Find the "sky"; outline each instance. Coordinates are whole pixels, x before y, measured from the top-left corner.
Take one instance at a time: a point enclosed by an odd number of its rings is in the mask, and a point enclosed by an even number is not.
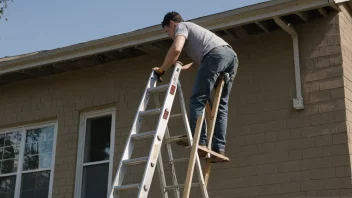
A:
[[[175,1],[161,0],[58,0],[14,0],[14,2],[10,2],[5,12],[8,21],[0,19],[0,57],[17,55],[36,51],[53,49],[128,32],[158,24],[162,21],[164,15],[170,11],[176,11],[180,13],[185,20],[188,20],[229,10],[266,1],[264,0],[204,0],[200,1],[192,0],[179,0]]]

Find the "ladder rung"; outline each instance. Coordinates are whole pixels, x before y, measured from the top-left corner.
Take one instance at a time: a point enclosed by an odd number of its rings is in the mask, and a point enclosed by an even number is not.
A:
[[[167,186],[166,185],[165,190],[169,190],[177,188],[184,188],[184,184],[181,184],[177,185]],[[201,185],[198,183],[193,183],[192,182],[191,187],[196,187]]]
[[[159,108],[155,108],[157,109],[152,109],[144,111],[140,111],[140,115],[142,116],[149,115],[155,115],[160,113],[161,111],[161,109]]]
[[[178,159],[174,159],[169,161],[170,164],[175,163],[188,161],[190,159],[188,158],[182,158]]]
[[[169,85],[170,84],[165,84],[167,85],[163,85],[151,88],[148,89],[148,92],[159,92],[166,91],[168,89]]]
[[[140,140],[150,138],[154,136],[156,132],[157,131],[149,131],[151,132],[146,132],[134,134],[131,136],[131,139],[136,140]]]
[[[115,186],[114,189],[117,190],[121,191],[124,190],[128,190],[138,188],[140,188],[140,184],[129,184],[127,185],[119,186]]]
[[[180,140],[187,140],[187,136],[183,135],[177,135],[179,136],[175,136],[167,138],[166,139],[166,143],[171,143],[176,142]]]
[[[127,165],[136,165],[140,164],[147,163],[148,159],[148,157],[140,157],[138,158],[131,159],[127,160],[124,160],[123,163]]]
[[[182,116],[182,113],[178,113],[180,114],[176,114],[170,115],[170,119],[171,118]]]

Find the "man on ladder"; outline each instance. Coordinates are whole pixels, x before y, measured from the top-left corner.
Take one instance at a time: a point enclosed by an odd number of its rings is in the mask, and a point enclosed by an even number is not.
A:
[[[237,55],[227,43],[211,32],[193,23],[183,22],[182,18],[177,12],[170,12],[164,18],[162,26],[174,41],[161,67],[153,68],[142,97],[128,137],[125,146],[110,192],[109,198],[121,198],[122,191],[138,189],[138,198],[147,198],[156,167],[159,171],[162,194],[163,198],[168,198],[168,191],[173,189],[176,197],[180,198],[179,189],[183,188],[183,198],[189,198],[191,187],[200,187],[202,198],[209,198],[207,187],[212,163],[230,161],[225,155],[225,140],[227,124],[229,95],[237,70],[238,64]],[[197,65],[198,69],[190,103],[190,122],[187,115],[179,78],[181,70]],[[175,136],[171,137],[167,126],[177,90],[179,92],[182,116],[185,125],[186,133],[185,137]],[[124,179],[127,169],[140,164],[145,164],[143,176],[139,183],[124,183]],[[172,186],[167,185],[160,150],[162,143],[166,144],[172,170]],[[138,141],[152,137],[152,142],[148,156],[140,157],[133,157],[134,144]],[[173,159],[171,148],[171,144],[176,142],[181,145],[191,145],[190,158]],[[185,184],[178,184],[174,163],[188,161],[188,167]],[[159,118],[155,130],[147,132],[141,130],[144,116],[157,115]],[[157,80],[162,81],[161,77],[171,65],[175,65],[170,82],[164,85],[157,86]],[[195,62],[184,66],[177,60],[183,48]],[[156,109],[147,109],[151,94],[155,95]],[[209,104],[211,92],[217,82],[219,82],[215,90],[214,105]],[[165,99],[162,105],[155,93],[166,91]],[[199,157],[206,157],[204,177]],[[196,167],[198,175],[198,183],[192,183],[193,172]],[[207,120],[209,124],[209,129],[203,123],[205,112],[207,112]],[[207,136],[206,131],[211,135]],[[215,132],[213,137],[214,128]]]
[[[236,54],[228,43],[210,31],[196,24],[184,21],[178,12],[170,12],[165,15],[161,25],[168,34],[171,39],[173,39],[173,43],[168,52],[162,65],[152,69],[162,82],[161,77],[178,59],[183,49],[186,53],[194,62],[186,65],[181,69],[187,69],[193,66],[199,67],[198,69],[193,87],[192,94],[190,101],[190,125],[193,137],[196,127],[197,119],[202,113],[214,87],[220,75],[224,76],[225,83],[220,97],[219,108],[217,114],[211,149],[215,152],[225,156],[225,149],[228,113],[228,101],[233,81],[237,72],[238,64],[238,59]],[[203,123],[199,143],[199,147],[207,147],[206,122]],[[213,155],[211,159],[212,163],[221,162],[224,160]],[[179,145],[188,146],[188,140],[181,140],[177,142]],[[198,150],[199,157],[205,157],[208,153],[202,150]]]

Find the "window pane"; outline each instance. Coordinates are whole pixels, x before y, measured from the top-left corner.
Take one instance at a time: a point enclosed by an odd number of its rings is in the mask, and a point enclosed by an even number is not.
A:
[[[0,161],[3,157],[3,148],[0,148]]]
[[[109,163],[103,163],[105,164],[93,165],[84,167],[83,171],[82,190],[82,197],[87,198],[107,197],[108,177],[109,167]]]
[[[24,158],[23,170],[34,170],[40,168],[50,168],[51,166],[52,153],[53,147],[54,127],[52,126],[50,127],[46,127],[28,130],[27,129],[26,140]]]
[[[0,134],[0,147],[3,147],[5,143],[5,134]]]
[[[27,191],[29,190],[25,191],[21,191],[21,196],[19,197],[24,198],[35,198],[35,191],[31,190]]]
[[[35,142],[50,140],[53,140],[54,134],[54,127],[52,126],[48,127],[44,127],[42,128],[32,129],[27,131],[26,143]]]
[[[17,146],[10,146],[2,148],[4,149],[3,152],[3,157],[4,161],[6,159],[18,159],[19,155],[18,157],[19,151],[19,147]]]
[[[53,144],[53,140],[48,140],[50,141],[44,141],[39,143],[38,148],[39,146],[39,152],[40,154],[45,153],[51,153],[52,151]]]
[[[1,162],[1,174],[3,174],[12,173],[17,171],[18,164],[18,160],[17,160],[11,159],[13,160],[5,160]]]
[[[26,143],[36,142],[40,141],[40,134],[42,133],[42,129],[40,128],[36,129],[27,130],[26,139]]]
[[[35,155],[31,156],[25,156],[24,159],[23,170],[33,170],[38,169],[39,162],[38,155]]]
[[[87,119],[87,123],[84,150],[85,148],[84,157],[84,161],[85,163],[90,162],[94,162],[98,161],[107,160],[109,159],[110,147],[111,120],[111,115],[107,116],[99,117],[95,118]]]
[[[50,168],[51,166],[51,162],[52,154],[50,153],[47,154],[39,155],[39,168]]]
[[[35,183],[36,177],[36,173],[26,173],[28,174],[23,174],[22,179],[22,190],[30,190],[35,189]]]
[[[48,127],[44,127],[43,129],[42,136],[43,141],[48,140],[53,140],[54,138],[54,127],[52,126]]]
[[[36,197],[34,198],[47,198],[48,197],[49,189],[47,188],[45,189],[38,189],[36,192]]]
[[[10,132],[12,133],[7,133],[5,137],[5,146],[9,146],[19,144],[21,141],[21,134],[18,132]]]
[[[14,196],[15,187],[16,181],[16,176],[9,176],[7,177],[0,177],[0,197],[11,198],[15,197]]]
[[[22,178],[21,191],[21,198],[44,198],[48,197],[48,193],[50,180],[50,171],[42,171],[40,172],[23,174]]]
[[[50,177],[50,171],[43,171],[41,172],[37,172],[36,179],[36,188],[39,189],[47,188],[49,187]]]
[[[25,144],[25,155],[34,155],[38,154],[38,143],[29,143]]]
[[[14,192],[10,193],[12,192],[8,193],[0,193],[0,198],[14,198],[15,194]]]
[[[0,174],[4,174],[16,172],[17,170],[18,165],[19,153],[21,138],[21,133],[17,132],[9,132],[11,133],[1,134],[0,137],[0,164],[1,169],[0,170]]]

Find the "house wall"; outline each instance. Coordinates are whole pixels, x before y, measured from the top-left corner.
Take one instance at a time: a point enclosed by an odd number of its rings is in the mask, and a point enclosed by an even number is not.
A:
[[[351,15],[352,13],[350,7],[344,6],[340,6],[341,11],[339,16],[340,32],[340,39],[342,52],[343,72],[344,83],[345,97],[346,110],[347,120],[346,119],[347,124],[348,138],[349,149],[351,150],[351,136],[352,130],[351,126],[352,116],[351,110],[352,111],[352,72],[352,39],[351,41],[352,35],[352,20]],[[341,195],[348,197],[352,196],[352,190],[345,190],[341,192]],[[346,174],[351,168],[351,163],[346,163],[344,169]]]
[[[341,53],[340,30],[351,29],[339,27],[339,21],[346,20],[343,15],[337,15],[296,27],[300,42],[301,69],[305,108],[302,112],[292,109],[292,100],[295,96],[295,88],[292,41],[288,34],[282,31],[246,37],[236,40],[229,40],[239,57],[239,67],[231,95],[228,128],[226,154],[231,159],[231,163],[213,165],[209,186],[210,198],[248,197],[334,197],[351,193],[351,175],[348,134],[346,119],[345,101],[349,118],[348,79],[344,73],[348,68],[347,53]],[[58,119],[58,133],[54,181],[53,197],[73,198],[77,154],[79,119],[80,113],[95,109],[101,109],[112,106],[116,108],[115,169],[120,157],[151,68],[160,65],[166,52],[152,56],[146,56],[72,72],[0,87],[0,127],[2,128],[49,119]],[[182,73],[180,77],[188,108],[195,70]],[[183,128],[179,119],[170,124],[170,132],[180,132]],[[158,180],[153,183],[151,197],[159,197]],[[137,155],[147,154],[146,143],[136,147]],[[127,178],[130,182],[137,181],[137,177],[132,174],[140,171],[128,172]],[[152,129],[153,118],[147,121],[145,130]],[[177,154],[185,154],[184,148],[177,147]],[[191,196],[199,198],[199,191],[194,191]],[[187,164],[177,166],[181,170],[186,170]],[[165,165],[166,172],[170,174],[170,167]],[[183,183],[181,174],[179,183]],[[178,109],[180,105],[176,105],[174,109]],[[345,50],[350,48],[346,45]]]
[[[281,32],[240,41],[234,45],[239,54],[240,60],[240,67],[230,106],[233,110],[228,138],[228,155],[231,156],[232,163],[218,166],[211,181],[212,197],[269,197],[336,197],[350,191],[351,183],[350,179],[349,152],[346,123],[342,59],[339,35],[339,16],[331,16],[325,20],[311,21],[307,25],[294,26],[298,33],[300,50],[302,82],[305,110],[298,112],[292,109],[292,99],[295,95],[294,76],[292,60],[292,41],[288,34]]]

